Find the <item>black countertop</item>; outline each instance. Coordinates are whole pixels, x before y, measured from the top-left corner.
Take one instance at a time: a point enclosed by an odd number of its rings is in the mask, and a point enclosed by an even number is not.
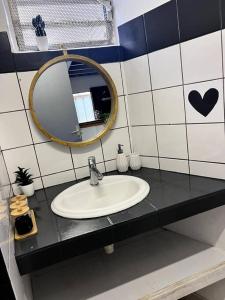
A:
[[[225,204],[225,181],[197,176],[191,176],[183,174],[152,169],[144,168],[138,171],[130,171],[125,174],[139,177],[147,181],[150,185],[151,189],[149,195],[140,203],[124,211],[104,217],[82,220],[68,219],[55,215],[51,210],[50,205],[55,196],[63,190],[78,182],[71,182],[36,191],[35,195],[29,199],[30,207],[34,208],[38,229],[38,234],[32,237],[19,241],[15,241],[15,257],[21,274],[25,274],[77,255],[111,244],[152,229],[157,228],[214,208]],[[106,175],[113,175],[119,174],[116,172],[111,172]]]

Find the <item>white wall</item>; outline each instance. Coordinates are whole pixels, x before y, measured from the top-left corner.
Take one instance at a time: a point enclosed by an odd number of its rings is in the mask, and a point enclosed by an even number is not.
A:
[[[113,3],[114,17],[116,25],[119,26],[129,21],[134,18],[143,14],[165,3],[171,1],[169,0],[119,0],[113,0],[112,3]]]

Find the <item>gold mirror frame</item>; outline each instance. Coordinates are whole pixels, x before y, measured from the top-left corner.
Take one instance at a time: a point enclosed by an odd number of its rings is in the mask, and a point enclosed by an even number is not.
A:
[[[116,119],[117,114],[118,110],[118,98],[115,85],[112,79],[106,70],[99,64],[93,60],[83,56],[77,55],[70,55],[64,52],[64,55],[55,58],[50,60],[41,67],[37,72],[32,80],[29,92],[29,106],[32,118],[34,122],[37,127],[42,133],[44,135],[50,140],[63,145],[73,147],[81,147],[92,144],[97,141],[101,139],[112,127]],[[59,62],[67,61],[70,60],[75,60],[89,65],[96,68],[105,80],[108,86],[112,100],[111,101],[111,112],[104,129],[98,134],[93,138],[85,140],[86,141],[76,142],[64,141],[52,135],[46,130],[42,126],[39,122],[34,110],[33,101],[33,94],[36,83],[41,75],[43,74],[46,69]]]

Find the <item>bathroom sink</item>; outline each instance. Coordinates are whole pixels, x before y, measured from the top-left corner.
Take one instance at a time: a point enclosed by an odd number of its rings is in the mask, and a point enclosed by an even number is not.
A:
[[[51,209],[56,214],[68,218],[82,219],[99,217],[115,213],[126,209],[135,205],[143,200],[148,194],[150,190],[149,184],[145,181],[137,177],[122,175],[116,175],[112,176],[105,176],[98,186],[91,186],[89,180],[83,181],[68,188],[55,197],[51,205]]]

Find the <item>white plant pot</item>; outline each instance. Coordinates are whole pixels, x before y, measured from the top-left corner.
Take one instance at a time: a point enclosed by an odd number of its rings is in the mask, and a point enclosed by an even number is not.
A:
[[[20,186],[21,190],[23,194],[29,197],[30,196],[34,195],[34,185],[32,182],[31,184],[24,186]]]
[[[48,41],[47,36],[36,36],[37,45],[40,51],[47,51],[48,49]]]

